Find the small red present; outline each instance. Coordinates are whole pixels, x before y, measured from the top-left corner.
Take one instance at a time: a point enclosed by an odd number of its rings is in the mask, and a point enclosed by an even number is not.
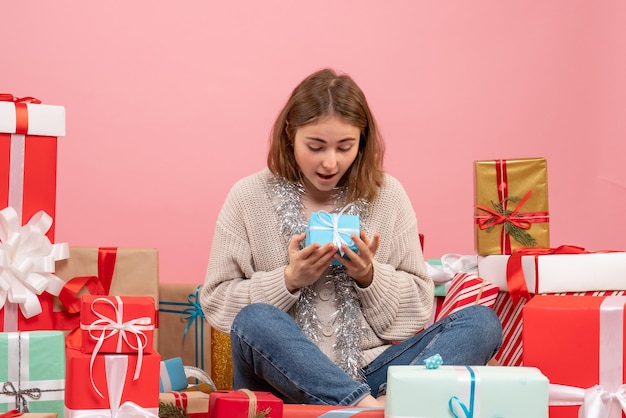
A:
[[[274,418],[283,418],[283,401],[269,392],[251,391],[243,389],[241,390],[217,391],[210,393],[209,408],[209,418],[249,418],[253,417]]]
[[[82,297],[82,308],[80,313],[81,343],[81,352],[86,353],[131,353],[138,354],[154,352],[153,344],[156,312],[154,298],[146,296],[108,296],[86,295]]]
[[[160,355],[156,353],[148,354],[141,357],[135,354],[87,354],[73,348],[66,348],[66,369],[65,400],[66,418],[71,418],[85,416],[139,416],[156,418],[158,414],[159,396]]]

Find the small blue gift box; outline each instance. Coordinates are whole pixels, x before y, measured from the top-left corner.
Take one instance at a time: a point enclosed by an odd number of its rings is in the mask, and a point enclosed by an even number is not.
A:
[[[175,391],[180,391],[188,387],[188,382],[181,356],[165,360],[162,360],[160,364],[160,393]]]
[[[306,231],[305,245],[307,246],[313,243],[318,243],[322,245],[332,242],[339,248],[338,253],[347,258],[341,249],[341,244],[347,244],[352,250],[356,251],[359,249],[349,235],[353,234],[360,235],[360,218],[356,215],[349,215],[341,213],[330,213],[323,211],[311,213],[309,222]],[[338,261],[333,260],[332,265],[342,265]]]

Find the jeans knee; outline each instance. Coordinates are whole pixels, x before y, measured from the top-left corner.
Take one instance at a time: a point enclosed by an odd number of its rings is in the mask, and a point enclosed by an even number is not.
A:
[[[236,315],[231,328],[231,331],[240,335],[251,335],[262,330],[267,330],[266,324],[273,322],[273,317],[284,313],[281,310],[272,305],[263,303],[254,303],[243,307],[237,315]]]
[[[475,308],[476,313],[476,318],[477,322],[481,324],[485,334],[492,337],[495,344],[500,345],[502,340],[502,324],[499,318],[493,309],[485,306],[480,305],[476,305]]]

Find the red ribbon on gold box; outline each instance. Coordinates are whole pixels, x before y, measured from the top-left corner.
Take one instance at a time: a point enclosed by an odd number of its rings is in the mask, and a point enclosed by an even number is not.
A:
[[[526,158],[522,159],[494,160],[474,161],[475,226],[476,250],[479,255],[498,254],[510,254],[515,248],[532,247],[550,247],[549,230],[547,163],[545,158]]]

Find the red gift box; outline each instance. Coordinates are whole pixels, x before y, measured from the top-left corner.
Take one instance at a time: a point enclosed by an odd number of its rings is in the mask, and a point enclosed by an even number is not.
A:
[[[83,353],[78,349],[66,348],[66,373],[65,396],[66,418],[70,418],[82,416],[113,416],[119,411],[121,417],[124,410],[134,411],[140,415],[131,415],[157,418],[158,413],[159,399],[159,387],[160,355],[156,353],[148,354],[141,357],[135,354],[100,354],[96,355]]]
[[[285,404],[283,408],[283,418],[346,418],[350,417],[367,418],[384,418],[384,408],[358,408],[350,406],[306,405],[308,404]]]
[[[527,302],[523,309],[523,359],[524,365],[538,367],[549,379],[553,389],[571,393],[567,400],[551,395],[550,418],[577,418],[579,406],[554,406],[576,404],[580,405],[585,397],[583,408],[587,410],[585,417],[619,418],[624,416],[618,402],[618,397],[624,399],[626,368],[624,359],[625,315],[626,296],[572,296],[540,295]]]
[[[138,354],[154,352],[153,345],[156,312],[154,298],[147,296],[109,296],[83,295],[81,299],[80,325],[82,337],[81,348],[82,353],[131,353]]]
[[[210,393],[209,408],[209,418],[249,418],[249,412],[258,413],[262,411],[267,411],[265,418],[283,418],[283,403],[281,399],[268,392],[241,390],[230,390],[228,391],[215,391]]]
[[[55,215],[56,199],[57,137],[65,136],[65,108],[61,106],[45,105],[38,100],[30,97],[20,99],[8,94],[0,94],[0,178],[5,179],[0,186],[0,208],[11,206],[16,210],[23,221],[28,220],[38,212],[43,210],[54,219]],[[54,224],[52,224],[47,234],[54,243]]]

